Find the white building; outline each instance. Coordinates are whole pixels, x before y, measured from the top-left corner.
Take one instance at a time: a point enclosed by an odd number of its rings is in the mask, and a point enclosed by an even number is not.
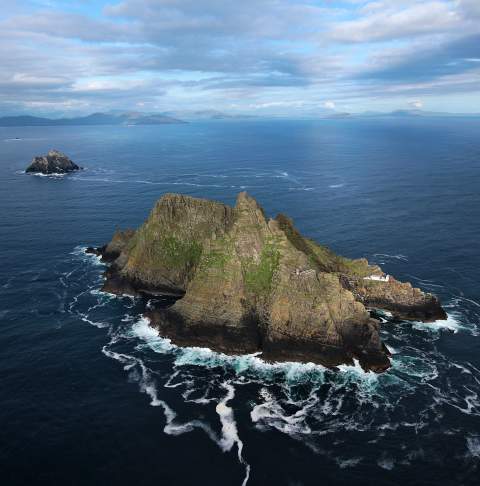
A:
[[[390,278],[390,275],[386,274],[387,275],[372,275],[365,277],[364,276],[364,280],[370,280],[377,281],[388,282]]]

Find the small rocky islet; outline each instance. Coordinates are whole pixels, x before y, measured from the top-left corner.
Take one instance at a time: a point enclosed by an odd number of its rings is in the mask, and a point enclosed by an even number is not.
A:
[[[38,173],[47,175],[56,174],[64,174],[80,170],[82,169],[63,153],[57,150],[50,150],[47,155],[34,157],[31,163],[24,172],[29,173]]]
[[[136,230],[117,231],[110,243],[100,248],[89,247],[86,251],[100,256],[109,266],[106,271],[103,292],[146,297],[150,304],[145,306],[145,315],[162,336],[170,338],[176,345],[205,347],[228,354],[245,354],[261,352],[261,357],[269,361],[289,361],[312,362],[332,368],[341,364],[353,364],[356,359],[365,370],[381,372],[390,368],[389,351],[380,339],[380,322],[372,317],[371,309],[389,311],[396,319],[430,322],[447,317],[437,298],[383,273],[380,267],[369,264],[366,259],[348,259],[301,235],[287,216],[281,214],[270,220],[256,201],[243,191],[238,196],[234,208],[218,202],[177,194],[166,194],[160,198],[143,225]]]

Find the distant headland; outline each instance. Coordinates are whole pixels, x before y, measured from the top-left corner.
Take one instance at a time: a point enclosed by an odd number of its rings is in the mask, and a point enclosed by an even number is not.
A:
[[[87,116],[68,118],[46,118],[27,115],[0,117],[0,126],[6,127],[25,126],[86,126],[109,125],[150,125],[179,124],[186,123],[185,121],[161,114],[148,114],[132,112],[126,112],[124,113],[95,113]]]

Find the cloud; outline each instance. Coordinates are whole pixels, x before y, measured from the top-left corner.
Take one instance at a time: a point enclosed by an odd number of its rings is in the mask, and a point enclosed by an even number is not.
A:
[[[408,101],[408,105],[412,108],[417,109],[422,109],[423,107],[424,106],[422,101],[417,99],[416,100],[412,100]]]
[[[480,2],[477,0],[456,0],[456,4],[459,10],[466,18],[470,18],[471,20],[480,19]]]
[[[408,38],[414,36],[439,33],[459,28],[461,24],[461,15],[447,3],[442,1],[434,1],[432,2],[423,2],[405,6],[405,8],[387,7],[382,4],[376,4],[374,8],[361,18],[350,21],[342,22],[331,29],[330,34],[333,39],[345,42],[368,42]]]
[[[402,93],[413,99],[432,95],[478,93],[478,73],[480,54],[480,2],[476,0],[398,0],[394,1],[336,0],[321,2],[310,0],[137,0],[93,0],[73,2],[38,1],[12,2],[5,6],[0,17],[0,107],[10,110],[38,109],[63,112],[96,109],[121,108],[169,109],[189,107],[222,109],[229,106],[247,109],[257,106],[264,110],[283,110],[289,114],[311,109],[334,109],[336,104],[368,108],[373,97],[394,105]]]
[[[462,73],[475,68],[475,64],[468,60],[480,57],[480,34],[458,38],[449,39],[445,41],[424,45],[415,44],[393,53],[387,50],[373,60],[369,68],[360,73],[360,77],[368,79],[380,79],[386,82],[410,81],[414,80],[418,82],[438,78],[442,76]]]

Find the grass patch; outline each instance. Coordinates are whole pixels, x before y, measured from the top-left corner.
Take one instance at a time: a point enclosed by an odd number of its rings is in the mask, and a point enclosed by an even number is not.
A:
[[[309,255],[309,263],[324,271],[345,274],[361,278],[369,275],[372,273],[372,269],[364,259],[350,259],[336,254],[328,248],[318,244],[314,241],[309,239],[305,239],[311,251]]]
[[[186,241],[170,236],[152,239],[144,234],[140,234],[137,239],[136,244],[133,249],[135,263],[145,268],[153,269],[166,267],[172,269],[187,270],[195,267],[200,261],[203,249],[201,244],[194,240]]]
[[[205,271],[212,268],[217,269],[223,270],[230,259],[232,255],[233,249],[226,238],[219,238],[214,240],[208,249],[203,252],[200,264],[199,266],[201,270]]]
[[[202,245],[195,241],[182,241],[172,236],[168,236],[157,241],[153,246],[158,253],[161,259],[170,267],[194,267],[199,263],[202,253]]]
[[[279,251],[273,242],[269,242],[264,245],[261,253],[259,263],[249,262],[245,263],[244,268],[244,280],[246,288],[248,291],[259,295],[268,293],[270,291],[272,286],[273,276],[279,267],[280,255]]]
[[[341,267],[341,272],[344,273],[361,278],[371,275],[373,269],[363,260],[354,260],[339,256],[338,259],[340,263]]]
[[[229,259],[229,255],[228,255],[220,250],[212,250],[209,252],[204,254],[202,258],[201,264],[201,268],[205,270],[209,268],[214,268],[223,269],[227,263]]]

